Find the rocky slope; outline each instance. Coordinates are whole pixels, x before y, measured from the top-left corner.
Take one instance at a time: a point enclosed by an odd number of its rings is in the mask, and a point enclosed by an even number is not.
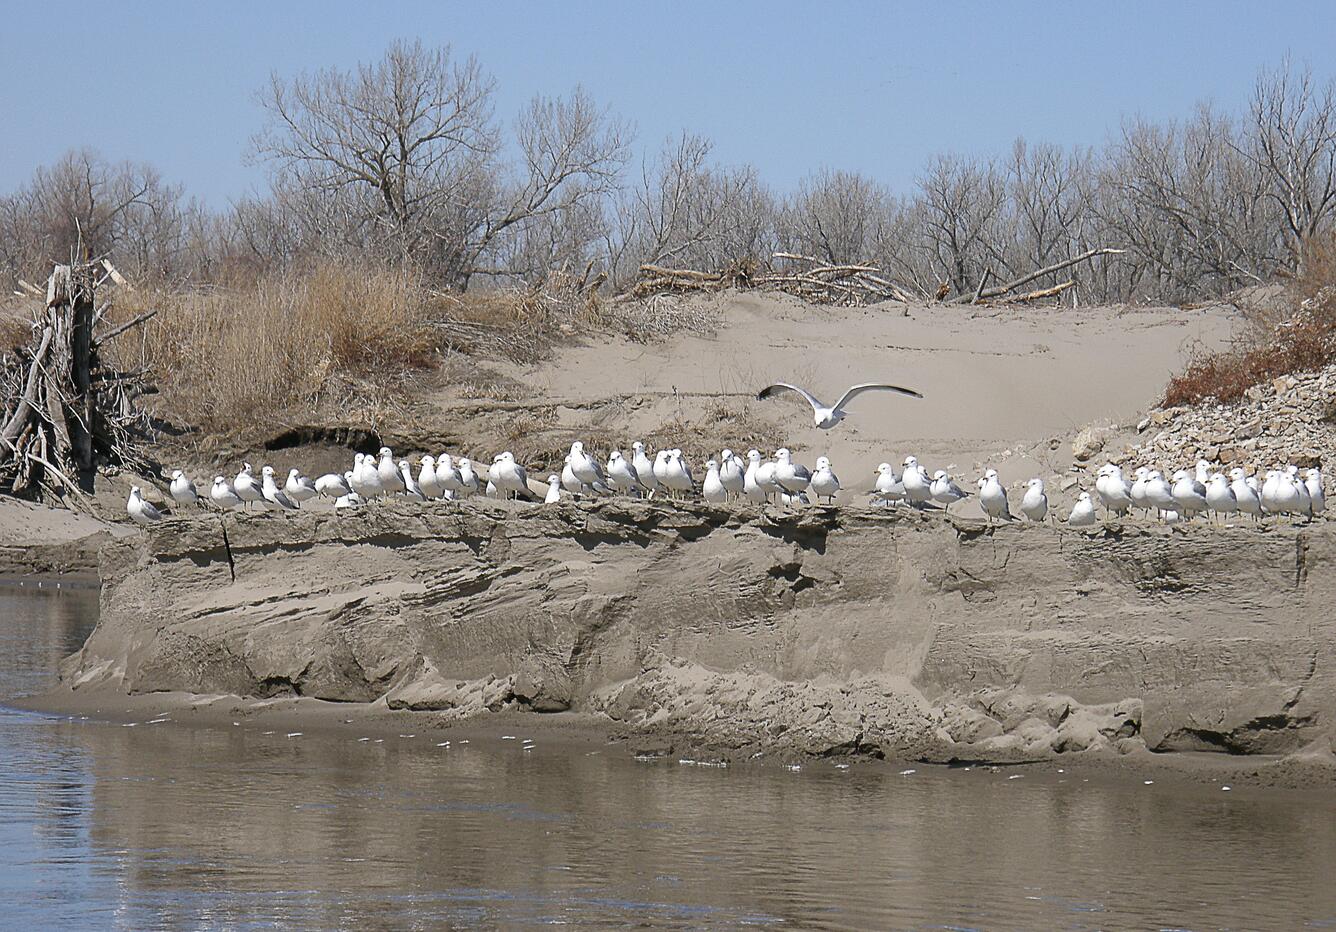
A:
[[[578,710],[599,714],[624,734],[680,737],[733,756],[776,753],[1010,760],[1094,748],[1283,753],[1328,737],[1336,714],[1336,670],[1333,666],[1336,537],[1331,526],[1170,530],[1130,525],[1084,535],[1051,526],[986,528],[926,514],[855,508],[764,511],[616,501],[536,507],[484,502],[422,507],[374,506],[351,515],[238,516],[181,518],[103,547],[102,620],[84,648],[63,665],[63,683],[76,690],[177,691],[373,702],[456,720],[491,709]]]

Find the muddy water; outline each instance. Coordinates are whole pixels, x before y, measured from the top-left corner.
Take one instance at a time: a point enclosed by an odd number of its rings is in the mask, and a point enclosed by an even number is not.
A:
[[[634,762],[615,750],[597,753],[496,741],[442,749],[423,737],[369,741],[258,733],[258,729],[192,730],[169,721],[128,727],[0,710],[0,925],[18,928],[289,928],[522,927],[551,924],[677,928],[705,927],[1051,929],[1336,927],[1336,800],[1323,796],[1093,781],[1062,775],[920,770],[911,774],[812,763],[798,771]],[[57,659],[78,646],[96,618],[95,592],[35,591],[0,584],[0,698],[38,691],[50,683]]]

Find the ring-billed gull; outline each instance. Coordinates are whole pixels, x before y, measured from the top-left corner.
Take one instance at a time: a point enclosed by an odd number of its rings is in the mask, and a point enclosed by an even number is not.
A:
[[[1147,501],[1159,512],[1176,511],[1177,505],[1170,486],[1159,470],[1151,470],[1147,476],[1145,491]]]
[[[548,487],[544,499],[544,504],[551,504],[558,503],[561,499],[561,491],[560,476],[556,474],[550,474],[547,480]]]
[[[355,458],[351,481],[352,489],[362,499],[369,502],[382,494],[383,489],[374,457],[369,454],[358,453]]]
[[[732,450],[725,448],[721,453],[719,462],[720,478],[721,483],[728,494],[733,497],[742,496],[745,492],[745,466],[740,458],[736,456]]]
[[[320,494],[335,499],[351,494],[352,490],[348,480],[351,473],[342,474],[330,473],[320,476],[315,482],[315,487]]]
[[[801,495],[807,489],[811,482],[812,474],[805,466],[793,462],[790,451],[786,448],[781,448],[776,451],[775,478],[784,491],[791,495]]]
[[[631,464],[641,485],[647,489],[650,497],[661,488],[661,481],[656,470],[657,460],[651,461],[646,453],[644,443],[637,441],[632,444],[633,454]]]
[[[816,459],[816,468],[811,477],[810,484],[810,490],[818,499],[825,498],[829,504],[834,504],[834,499],[841,487],[838,477],[834,474],[829,457],[821,456]]]
[[[1306,471],[1305,485],[1310,497],[1312,513],[1316,515],[1325,512],[1325,493],[1320,468],[1314,467]]]
[[[407,459],[399,461],[399,468],[401,480],[404,486],[404,494],[412,500],[421,502],[427,499],[414,479],[411,470],[411,465]]]
[[[570,494],[577,497],[585,493],[585,486],[574,473],[571,455],[567,454],[564,458],[563,468],[560,475],[560,481],[563,488]]]
[[[611,495],[612,491],[602,468],[596,459],[585,452],[582,441],[576,441],[571,444],[570,453],[570,461],[572,470],[577,478],[586,486],[599,495]]]
[[[466,457],[462,457],[457,461],[458,469],[458,481],[459,487],[458,491],[461,496],[467,496],[476,494],[480,491],[482,484],[476,472],[473,468],[471,460]]]
[[[760,486],[757,480],[757,475],[761,465],[761,457],[759,451],[751,448],[748,453],[748,463],[744,473],[744,495],[753,502],[764,503],[767,499],[767,494]]]
[[[963,499],[969,497],[944,470],[937,470],[934,474],[931,489],[932,499],[949,509],[950,505]]]
[[[1294,488],[1299,500],[1297,509],[1297,513],[1302,514],[1311,519],[1313,513],[1311,499],[1306,485],[1300,477],[1298,466],[1290,464],[1286,469],[1286,474]]]
[[[874,488],[869,494],[886,504],[902,502],[908,496],[900,477],[896,475],[894,468],[889,462],[882,462],[874,473],[876,477]]]
[[[215,476],[210,492],[210,499],[219,507],[225,509],[232,509],[241,505],[242,501],[236,493],[231,483],[224,476]]]
[[[139,486],[132,486],[127,502],[127,512],[132,520],[139,524],[146,525],[161,520],[163,516],[162,512],[152,504],[144,500]]]
[[[171,497],[177,504],[186,505],[194,505],[198,504],[199,497],[192,480],[181,470],[177,469],[172,472],[172,478],[169,487],[169,493]]]
[[[1280,512],[1276,497],[1280,481],[1278,471],[1271,470],[1266,472],[1260,491],[1260,498],[1264,511],[1275,514]]]
[[[289,511],[297,509],[297,505],[278,487],[274,475],[274,469],[267,465],[262,468],[262,493],[266,502],[274,510]]]
[[[979,482],[979,492],[980,506],[990,521],[995,520],[1012,520],[1006,489],[1000,482],[999,475],[994,469],[988,469],[983,477]]]
[[[313,482],[296,468],[291,468],[283,489],[288,498],[299,506],[306,501],[316,497],[319,493]]]
[[[536,497],[527,486],[527,474],[523,466],[517,463],[513,455],[507,451],[499,454],[491,469],[490,480],[495,486],[498,492],[528,501],[537,501]]]
[[[1088,527],[1097,523],[1097,519],[1094,502],[1088,492],[1082,491],[1068,517],[1067,524],[1074,527]]]
[[[379,451],[379,462],[376,467],[384,494],[390,496],[405,490],[401,475],[389,447],[382,447]]]
[[[620,450],[612,450],[606,468],[606,473],[611,486],[630,495],[640,496],[645,490],[637,469],[631,462],[625,459]]]
[[[423,454],[420,459],[420,466],[417,484],[422,495],[428,499],[440,499],[444,494],[445,490],[436,477],[435,458],[429,454]]]
[[[687,495],[694,493],[695,487],[689,464],[685,459],[682,450],[675,448],[670,451],[666,462],[665,485],[674,491],[683,493]]]
[[[784,391],[792,391],[801,395],[812,406],[814,424],[821,429],[831,429],[847,416],[844,406],[860,394],[871,391],[888,391],[919,398],[924,397],[915,390],[885,383],[864,383],[852,386],[843,394],[835,404],[827,406],[808,391],[798,386],[788,383],[779,382],[770,385],[760,391],[757,396],[757,400],[764,400]]]
[[[1260,497],[1257,491],[1247,480],[1247,476],[1242,468],[1236,467],[1230,470],[1231,483],[1230,488],[1234,495],[1238,511],[1247,514],[1255,519],[1261,518],[1262,510],[1262,505]]]
[[[435,458],[434,471],[436,482],[443,490],[443,494],[447,492],[460,495],[467,494],[461,476],[462,468],[457,468],[452,458],[448,453],[443,452]]]
[[[1207,505],[1205,497],[1205,485],[1197,480],[1194,475],[1184,470],[1179,470],[1173,475],[1172,496],[1177,506],[1174,510],[1179,511],[1188,521],[1196,514],[1206,511]]]
[[[756,483],[765,496],[765,500],[769,501],[772,495],[777,498],[784,493],[784,489],[779,483],[776,476],[776,464],[772,459],[759,463],[755,476]]]
[[[706,462],[706,472],[702,488],[702,496],[705,501],[712,503],[722,503],[728,501],[728,494],[721,481],[718,463],[712,459]]]
[[[1027,483],[1027,488],[1021,502],[1020,509],[1023,515],[1029,520],[1035,522],[1044,522],[1048,512],[1048,501],[1041,478],[1036,477],[1030,479]]]
[[[263,502],[264,498],[260,484],[254,479],[251,464],[245,462],[234,480],[233,485],[235,492],[248,509],[251,503]]]
[[[1115,512],[1120,515],[1126,515],[1133,504],[1130,484],[1126,482],[1120,466],[1114,464],[1107,464],[1100,469],[1096,484],[1096,492],[1107,512]]]
[[[1134,475],[1135,479],[1128,490],[1133,506],[1147,514],[1153,507],[1147,496],[1147,481],[1150,470],[1144,466],[1136,468]]]
[[[911,504],[918,506],[927,502],[932,499],[931,479],[920,465],[914,456],[906,456],[903,465],[902,482],[907,497]]]
[[[1215,515],[1226,519],[1238,511],[1238,504],[1236,496],[1231,487],[1227,478],[1222,474],[1218,473],[1210,477],[1207,483],[1205,497],[1207,506]]]

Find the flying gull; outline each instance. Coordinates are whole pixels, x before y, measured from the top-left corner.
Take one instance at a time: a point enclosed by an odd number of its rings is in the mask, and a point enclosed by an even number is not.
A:
[[[883,383],[865,383],[852,386],[844,393],[834,405],[827,406],[808,391],[798,386],[780,382],[767,386],[758,393],[757,400],[764,400],[784,391],[793,391],[805,398],[812,407],[814,423],[819,429],[830,430],[847,416],[844,406],[859,394],[871,391],[890,391],[922,399],[921,393],[911,389]]]

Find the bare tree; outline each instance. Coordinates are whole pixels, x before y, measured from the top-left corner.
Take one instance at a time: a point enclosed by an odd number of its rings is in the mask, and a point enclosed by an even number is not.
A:
[[[934,157],[920,183],[924,226],[921,247],[930,258],[936,270],[944,275],[957,293],[964,293],[978,283],[980,277],[998,259],[1002,237],[996,227],[1006,201],[1005,182],[993,164],[944,155]]]
[[[1283,213],[1287,244],[1295,267],[1299,261],[1304,243],[1325,227],[1336,208],[1336,86],[1330,81],[1318,89],[1309,67],[1293,75],[1288,62],[1275,72],[1263,72],[1256,82],[1249,112],[1253,131],[1247,145],[1240,147],[1242,152],[1268,175],[1272,184],[1269,193]]]
[[[785,247],[794,251],[809,255],[831,264],[851,263],[868,260],[880,238],[880,229],[885,217],[889,194],[881,185],[857,173],[823,170],[802,181],[784,213],[786,228]]]

